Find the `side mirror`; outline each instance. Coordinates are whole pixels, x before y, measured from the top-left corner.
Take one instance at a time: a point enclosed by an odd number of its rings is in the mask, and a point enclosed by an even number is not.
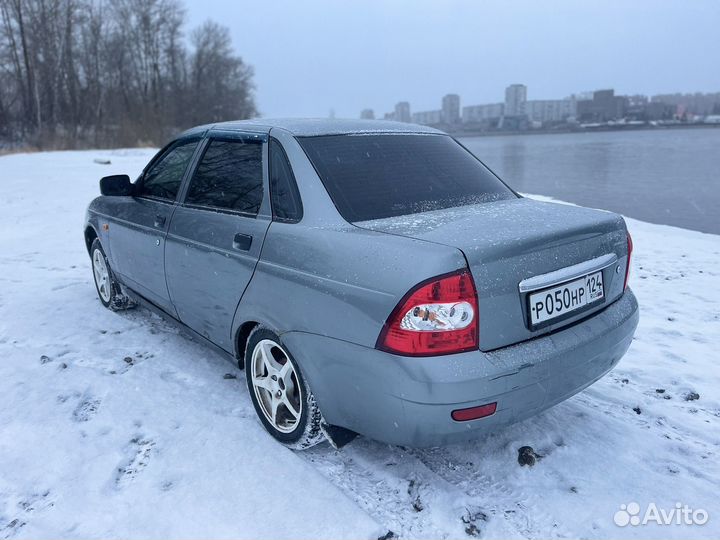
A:
[[[103,196],[128,196],[132,195],[132,185],[128,175],[112,175],[101,178],[100,183],[100,191]]]

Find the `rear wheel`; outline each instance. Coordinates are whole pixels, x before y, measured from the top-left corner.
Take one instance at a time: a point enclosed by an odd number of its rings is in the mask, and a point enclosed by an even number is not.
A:
[[[321,415],[314,398],[297,364],[274,333],[264,328],[257,328],[249,337],[245,353],[245,364],[246,378],[250,395],[257,414],[267,431],[282,444],[295,449],[305,449],[321,442],[324,437],[320,427]]]
[[[99,240],[96,238],[93,242],[90,250],[94,281],[99,298],[103,306],[114,311],[130,308],[136,304],[126,295],[124,294],[120,285],[115,278],[111,270],[109,263]]]

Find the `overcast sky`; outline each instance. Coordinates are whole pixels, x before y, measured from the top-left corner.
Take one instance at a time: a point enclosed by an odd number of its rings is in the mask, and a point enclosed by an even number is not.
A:
[[[362,108],[373,108],[377,117],[393,109],[395,102],[409,100],[413,112],[440,108],[441,97],[449,92],[461,94],[461,106],[502,101],[507,84],[518,82],[528,85],[528,99],[562,98],[570,94],[600,88],[614,88],[619,93],[647,93],[720,91],[720,0],[485,1],[481,0],[409,0],[405,1],[347,0],[186,0],[188,29],[210,18],[230,28],[235,49],[255,69],[256,101],[262,116],[327,116],[332,108],[338,117],[358,117]]]

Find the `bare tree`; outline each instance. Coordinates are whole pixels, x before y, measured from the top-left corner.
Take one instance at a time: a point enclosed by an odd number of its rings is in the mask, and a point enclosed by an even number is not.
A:
[[[192,49],[188,51],[183,33],[185,12],[180,0],[0,0],[0,140],[22,141],[35,146],[71,147],[89,145],[129,145],[161,142],[173,132],[200,122],[250,117],[256,113],[253,97],[252,70],[233,52],[228,29],[209,21],[191,34]]]
[[[191,35],[194,49],[190,64],[192,85],[190,91],[193,105],[191,123],[201,123],[217,121],[227,118],[245,118],[256,115],[256,111],[252,94],[253,89],[252,80],[253,71],[251,67],[244,64],[241,58],[233,53],[229,30],[211,21],[207,21]]]

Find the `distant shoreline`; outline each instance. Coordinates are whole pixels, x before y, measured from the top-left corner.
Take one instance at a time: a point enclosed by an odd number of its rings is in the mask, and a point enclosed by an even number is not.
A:
[[[465,137],[469,138],[476,137],[505,136],[532,135],[573,134],[583,134],[600,132],[631,131],[649,131],[664,130],[687,129],[716,129],[720,128],[720,124],[679,124],[675,125],[664,125],[660,126],[646,125],[621,125],[603,126],[588,128],[539,129],[534,129],[511,131],[504,131],[500,130],[494,131],[460,130],[446,130],[449,134],[460,138]]]

